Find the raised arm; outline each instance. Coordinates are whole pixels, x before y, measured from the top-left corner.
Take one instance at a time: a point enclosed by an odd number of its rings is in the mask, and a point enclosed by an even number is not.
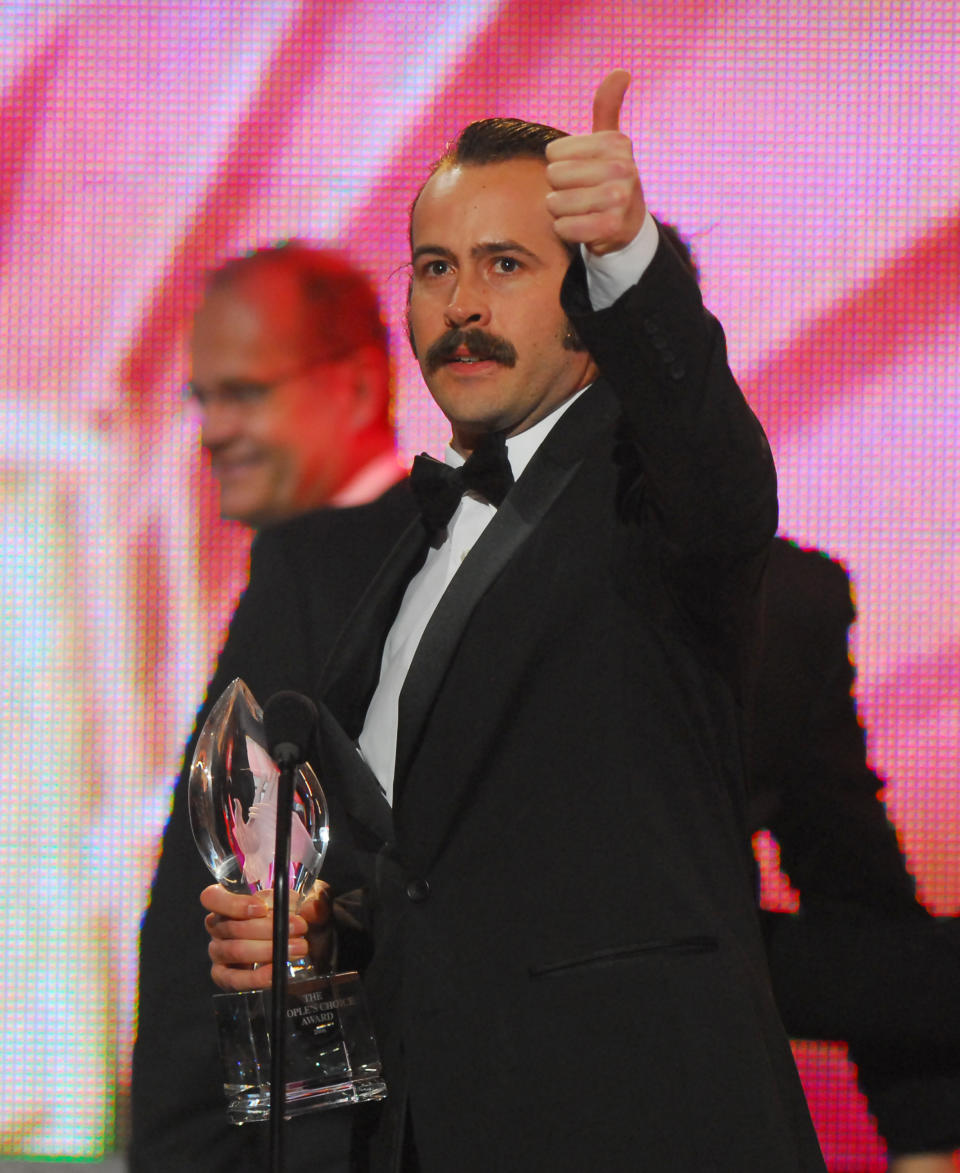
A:
[[[700,629],[709,630],[724,662],[736,660],[752,610],[765,553],[777,526],[776,473],[763,429],[745,401],[729,367],[722,327],[704,308],[695,274],[659,233],[650,216],[630,140],[620,129],[620,111],[630,76],[618,69],[603,79],[594,98],[592,133],[559,139],[548,147],[550,192],[546,198],[556,232],[568,243],[578,243],[587,257],[575,258],[561,292],[563,306],[604,377],[618,394],[636,453],[633,491],[625,498],[639,521],[651,521],[662,536],[664,580]],[[611,301],[594,302],[592,278],[597,264],[607,269],[630,257],[652,229],[653,256],[641,258],[641,273]]]

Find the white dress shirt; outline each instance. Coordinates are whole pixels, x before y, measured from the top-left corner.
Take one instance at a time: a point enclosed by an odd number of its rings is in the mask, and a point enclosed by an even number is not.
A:
[[[439,601],[459,567],[496,512],[496,507],[468,492],[463,498],[448,524],[444,541],[429,550],[424,564],[409,583],[397,615],[387,637],[382,656],[379,682],[370,703],[359,741],[360,750],[392,804],[397,737],[399,695],[421,637]],[[625,249],[597,258],[583,250],[587,273],[588,291],[593,309],[605,309],[640,278],[652,259],[659,241],[656,225],[648,213],[638,236]],[[507,456],[515,479],[519,478],[548,433],[585,387],[566,400],[549,415],[506,441]],[[448,445],[443,459],[454,468],[464,464],[464,458]]]

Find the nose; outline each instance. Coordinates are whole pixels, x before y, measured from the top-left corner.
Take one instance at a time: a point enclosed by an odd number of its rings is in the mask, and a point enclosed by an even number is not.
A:
[[[239,432],[239,413],[221,396],[215,395],[207,399],[199,409],[201,445],[206,449],[213,450],[222,447],[231,441]]]
[[[444,319],[448,328],[461,329],[486,326],[490,319],[489,307],[486,300],[475,286],[462,278],[455,287],[449,302],[444,312]]]

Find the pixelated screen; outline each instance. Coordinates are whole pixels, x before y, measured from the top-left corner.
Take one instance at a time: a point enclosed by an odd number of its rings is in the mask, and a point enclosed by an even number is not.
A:
[[[860,616],[853,630],[859,714],[923,902],[938,914],[959,912],[960,607],[955,452],[960,424],[960,61],[954,0],[752,2],[581,0],[364,1],[178,0],[120,4],[8,0],[0,7],[0,412],[0,592],[3,686],[0,690],[0,920],[4,936],[0,1038],[0,1155],[97,1157],[121,1140],[135,1009],[137,932],[184,743],[246,570],[246,532],[217,518],[216,495],[182,399],[185,333],[204,271],[229,254],[293,235],[343,246],[379,283],[394,337],[397,422],[403,458],[444,446],[444,423],[424,392],[400,326],[405,292],[405,216],[412,193],[444,143],[469,119],[501,112],[588,131],[594,84],[616,64],[634,73],[623,124],[636,143],[649,204],[693,239],[707,302],[726,327],[732,365],[770,437],[780,471],[782,531],[841,560],[852,576]],[[841,1045],[812,1042],[795,1045],[821,1140],[832,1170],[882,1169],[882,1147]],[[768,903],[783,888],[766,876]]]

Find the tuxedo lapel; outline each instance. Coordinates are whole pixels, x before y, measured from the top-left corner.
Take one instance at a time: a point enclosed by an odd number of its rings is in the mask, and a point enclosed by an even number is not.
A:
[[[350,737],[356,739],[361,732],[369,700],[378,680],[383,643],[395,617],[407,585],[422,564],[428,548],[426,531],[418,515],[408,526],[376,576],[361,597],[341,633],[323,669],[317,692]]]
[[[377,780],[360,753],[356,744],[346,733],[326,705],[321,702],[317,707],[318,717],[317,736],[322,785],[327,785],[329,791],[335,793],[346,812],[374,835],[377,846],[394,840],[392,811]],[[338,828],[334,826],[331,832],[331,843],[335,844],[339,837]]]
[[[404,780],[421,738],[423,728],[450,663],[474,608],[574,477],[590,443],[600,431],[611,427],[620,410],[611,389],[601,382],[588,390],[568,409],[552,429],[456,573],[434,611],[415,654],[399,698],[399,719],[395,782],[395,803],[402,799]],[[445,793],[445,810],[452,811],[458,807],[457,781],[450,780]],[[457,778],[465,784],[465,773]]]
[[[394,794],[400,802],[405,777],[417,750],[423,727],[472,611],[574,477],[586,452],[600,433],[611,430],[619,414],[619,405],[608,385],[598,382],[567,410],[544,441],[457,572],[434,611],[418,647],[399,698],[399,723]],[[422,564],[428,548],[426,532],[419,517],[410,524],[354,610],[327,661],[317,692],[344,731],[345,744],[352,745],[360,734],[369,701],[378,679],[384,641],[396,616],[405,589]],[[343,806],[382,840],[392,829],[383,808],[386,804],[371,771],[364,769],[365,778],[357,779],[357,763],[348,757],[343,768],[351,793],[344,796]],[[459,787],[465,785],[466,773],[458,773],[445,790],[444,811],[452,815],[460,803]],[[436,823],[440,842],[445,821]]]

